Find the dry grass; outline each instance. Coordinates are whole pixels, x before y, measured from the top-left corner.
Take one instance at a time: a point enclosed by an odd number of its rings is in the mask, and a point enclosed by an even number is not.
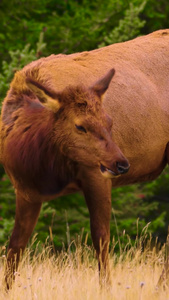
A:
[[[97,262],[93,257],[93,250],[86,245],[83,247],[77,245],[74,253],[62,251],[60,254],[51,255],[51,247],[47,247],[39,254],[35,252],[32,259],[29,248],[25,253],[16,276],[16,279],[11,290],[6,294],[5,287],[3,280],[5,265],[5,257],[1,254],[0,271],[0,300],[42,300],[58,300],[91,300],[95,299],[118,300],[140,300],[169,299],[169,289],[157,289],[156,285],[162,270],[165,251],[164,246],[157,254],[156,247],[150,249],[149,243],[144,251],[141,250],[142,240],[138,243],[129,249],[124,250],[118,258],[112,249],[110,256],[110,261],[111,277],[112,283],[110,287],[106,287],[100,288],[98,275]]]

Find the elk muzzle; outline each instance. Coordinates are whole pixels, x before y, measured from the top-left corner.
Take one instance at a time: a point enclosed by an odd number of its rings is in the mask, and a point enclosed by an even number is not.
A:
[[[116,162],[116,167],[119,174],[124,174],[128,172],[130,167],[128,162],[123,163],[125,162],[121,163],[122,162]]]
[[[112,164],[108,167],[107,163],[106,165],[102,163],[100,165],[100,170],[103,176],[107,178],[112,178],[116,176],[118,176],[124,174],[128,172],[130,167],[129,163],[127,159],[123,159],[122,161],[117,161]]]

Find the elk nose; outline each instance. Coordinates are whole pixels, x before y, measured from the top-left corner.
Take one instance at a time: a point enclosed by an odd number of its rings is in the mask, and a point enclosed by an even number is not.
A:
[[[117,170],[119,174],[123,174],[127,173],[130,167],[131,166],[127,163],[123,163],[117,162],[116,164]]]

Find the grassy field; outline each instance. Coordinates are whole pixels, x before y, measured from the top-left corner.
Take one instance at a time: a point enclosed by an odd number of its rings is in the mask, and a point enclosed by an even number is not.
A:
[[[110,300],[140,300],[169,299],[169,288],[157,288],[157,283],[163,267],[165,252],[165,247],[157,251],[157,247],[150,247],[150,240],[147,244],[146,248],[142,251],[142,240],[136,242],[134,246],[126,245],[126,249],[121,251],[121,255],[116,255],[113,249],[110,252],[111,286],[99,288],[99,279],[96,259],[94,257],[94,250],[86,245],[81,246],[74,242],[67,252],[63,250],[61,253],[53,253],[52,247],[47,246],[40,252],[37,250],[32,251],[30,247],[26,250],[18,271],[16,274],[16,279],[11,290],[7,294],[3,280],[6,258],[2,250],[0,258],[0,300],[42,300],[77,300],[98,300],[103,299]],[[74,251],[70,249],[74,248]]]

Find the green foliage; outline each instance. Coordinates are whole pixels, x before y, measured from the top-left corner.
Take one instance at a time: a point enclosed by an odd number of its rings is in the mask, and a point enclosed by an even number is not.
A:
[[[30,44],[28,44],[22,49],[24,50],[9,51],[10,58],[10,62],[4,61],[2,63],[2,71],[0,74],[0,102],[1,104],[3,100],[9,87],[9,85],[16,71],[20,70],[22,68],[31,61],[36,60],[39,55],[39,53],[43,53],[42,52],[46,46],[46,45],[43,41],[43,33],[41,33],[39,37],[39,40],[36,45],[36,50],[34,49],[30,49]]]
[[[133,3],[130,3],[129,7],[124,13],[124,18],[120,20],[118,26],[115,27],[108,35],[104,37],[104,42],[99,45],[103,46],[118,42],[123,42],[133,38],[139,35],[140,33],[140,29],[145,26],[146,21],[144,20],[140,20],[139,16],[145,7],[146,1],[144,1],[138,6],[134,6]]]
[[[154,0],[131,0],[127,1],[121,0],[112,0],[104,1],[98,0],[94,1],[84,0],[73,1],[37,0],[12,0],[7,6],[5,0],[0,0],[0,18],[1,22],[0,35],[0,65],[2,60],[10,61],[9,51],[22,50],[26,44],[35,45],[41,32],[43,32],[45,41],[48,45],[43,52],[44,56],[53,53],[69,53],[94,49],[103,43],[108,44],[123,41],[134,37],[143,33],[145,34],[158,29],[168,27],[169,11],[169,4],[167,0],[156,1]]]
[[[35,44],[41,31],[44,32],[46,42],[48,46],[43,54],[48,55],[52,53],[69,53],[94,49],[107,38],[111,39],[111,34],[116,27],[116,38],[113,38],[113,42],[117,42],[121,40],[120,34],[125,35],[125,40],[133,37],[140,33],[140,29],[146,21],[141,21],[138,17],[139,13],[143,10],[145,1],[137,0],[124,1],[122,0],[109,0],[105,2],[100,0],[92,1],[87,0],[75,1],[72,0],[66,1],[43,0],[39,6],[39,0],[33,1],[22,0],[21,6],[19,0],[13,0],[11,4],[11,10],[6,5],[5,0],[1,0],[0,5],[1,30],[0,33],[0,50],[5,60],[9,60],[8,49],[13,51],[16,49],[22,50],[25,44]],[[135,31],[133,27],[137,27]]]
[[[169,2],[166,0],[154,1],[156,0],[148,0],[144,10],[142,16],[146,21],[145,27],[144,28],[143,33],[152,32],[156,30],[169,27],[169,21],[168,23],[169,17]]]
[[[0,245],[5,244],[8,239],[8,237],[12,230],[14,223],[15,202],[14,199],[14,190],[10,183],[10,182],[6,175],[5,175],[1,178],[0,183]]]

